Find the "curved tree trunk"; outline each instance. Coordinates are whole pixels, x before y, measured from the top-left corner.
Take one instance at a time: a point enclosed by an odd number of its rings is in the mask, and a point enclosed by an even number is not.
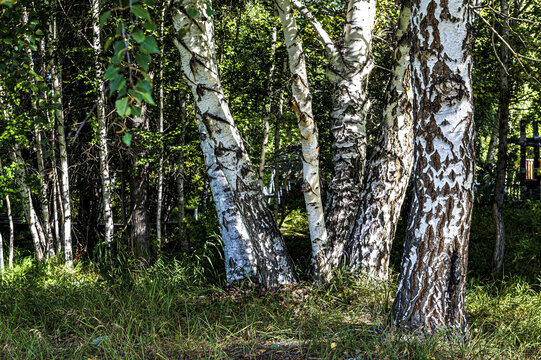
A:
[[[285,42],[288,52],[292,91],[291,105],[297,116],[302,148],[303,176],[303,190],[307,213],[312,249],[312,258],[316,279],[325,266],[321,256],[322,248],[327,242],[327,233],[321,196],[319,171],[318,134],[316,124],[312,112],[312,96],[309,89],[309,85],[305,62],[305,58],[292,7],[290,0],[276,0],[276,5],[282,24]]]
[[[203,2],[195,0],[177,1],[178,8],[172,18],[176,31],[183,29],[184,34],[174,41],[181,55],[182,68],[190,86],[196,102],[196,111],[200,122],[204,127],[209,140],[209,145],[216,157],[216,161],[226,178],[237,206],[250,236],[259,264],[258,273],[264,286],[271,288],[296,281],[293,265],[285,247],[282,237],[262,192],[259,181],[247,153],[224,96],[218,73],[214,44],[214,32],[212,18],[203,16],[205,9]],[[198,14],[191,19],[185,9],[198,9]]]
[[[397,45],[391,80],[387,89],[382,123],[375,148],[366,170],[367,175],[361,191],[359,211],[353,232],[345,252],[346,267],[355,270],[361,269],[369,275],[382,280],[387,279],[391,246],[410,176],[413,163],[413,143],[412,92],[410,73],[410,38],[408,29],[411,13],[411,1],[407,0],[403,2],[397,31],[395,35]]]
[[[471,75],[473,36],[469,13],[469,0],[449,1],[420,0],[412,2],[412,81],[414,93],[415,145],[414,180],[413,186],[414,197],[409,219],[397,293],[393,306],[393,318],[396,325],[405,329],[432,333],[443,328],[466,329],[467,322],[464,302],[468,245],[473,199],[473,191],[475,150]]]
[[[506,238],[503,208],[504,197],[506,181],[507,157],[507,138],[509,127],[509,110],[511,93],[508,73],[509,69],[509,50],[503,42],[500,46],[500,89],[498,109],[499,136],[498,145],[498,156],[496,168],[496,174],[494,194],[494,200],[492,208],[492,215],[495,228],[495,242],[492,257],[491,270],[494,275],[500,273],[503,265]],[[505,22],[502,27],[502,37],[508,44],[509,40],[509,5],[507,0],[501,0],[501,11]]]

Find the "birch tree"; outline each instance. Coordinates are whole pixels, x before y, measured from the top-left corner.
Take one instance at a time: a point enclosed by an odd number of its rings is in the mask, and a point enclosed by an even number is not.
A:
[[[392,242],[411,173],[413,162],[413,143],[412,92],[410,74],[410,46],[409,25],[411,13],[411,0],[405,0],[402,4],[398,25],[395,35],[396,49],[394,53],[394,63],[390,80],[384,101],[385,106],[376,144],[366,170],[367,175],[361,191],[359,211],[352,234],[348,242],[345,253],[346,267],[350,269],[361,269],[366,273],[376,278],[384,280],[388,277],[389,260]]]
[[[93,39],[94,61],[94,71],[96,76],[97,88],[97,94],[98,96],[96,105],[97,129],[98,137],[97,141],[99,150],[99,162],[103,208],[103,217],[105,225],[104,236],[104,242],[109,245],[113,240],[114,228],[114,224],[111,195],[112,195],[112,187],[109,166],[109,156],[105,110],[105,89],[103,68],[100,59],[100,54],[102,53],[100,28],[99,24],[100,12],[100,0],[91,0],[92,23]]]
[[[270,288],[296,281],[292,263],[280,233],[261,189],[259,181],[247,153],[224,96],[218,72],[215,53],[213,20],[211,14],[207,13],[208,9],[201,0],[190,0],[174,2],[173,24],[179,35],[175,40],[175,44],[180,52],[183,72],[189,84],[196,103],[196,111],[200,124],[208,135],[209,145],[207,152],[212,152],[227,181],[236,206],[241,213],[242,219],[251,239],[258,261],[258,274],[263,285]],[[216,202],[222,194],[214,194]]]
[[[297,117],[299,130],[301,138],[303,171],[303,183],[302,188],[306,206],[310,236],[312,244],[312,259],[314,266],[315,276],[319,278],[319,272],[325,270],[325,264],[322,260],[321,254],[322,248],[327,243],[328,239],[321,194],[319,166],[318,137],[317,129],[312,110],[312,96],[309,89],[309,84],[305,62],[305,57],[292,6],[289,0],[276,0],[276,5],[281,21],[289,59],[289,67],[291,75],[291,105]]]
[[[415,148],[413,198],[407,230],[397,294],[393,307],[393,317],[395,324],[403,328],[430,333],[447,328],[466,330],[467,322],[464,302],[468,244],[473,196],[474,162],[475,155],[471,71],[472,30],[468,0],[454,1],[417,0],[412,2],[412,74],[414,114]]]

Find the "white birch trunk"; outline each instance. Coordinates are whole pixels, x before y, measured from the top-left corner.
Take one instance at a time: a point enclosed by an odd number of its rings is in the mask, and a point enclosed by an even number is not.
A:
[[[200,122],[205,128],[209,141],[209,145],[216,157],[216,162],[224,173],[236,204],[251,238],[259,263],[258,274],[264,286],[271,288],[296,281],[293,265],[285,247],[282,237],[262,192],[259,181],[247,153],[224,96],[218,73],[214,43],[214,32],[212,18],[204,16],[206,7],[203,1],[188,0],[175,3],[178,8],[173,14],[173,22],[176,30],[184,29],[185,33],[179,39],[175,38],[175,43],[181,55],[182,69],[189,82],[196,104],[196,111]],[[196,9],[199,13],[192,20],[185,9]]]
[[[277,28],[276,24],[273,28],[272,37],[272,43],[270,56],[271,62],[271,68],[270,66],[267,82],[268,80],[267,89],[267,100],[268,102],[265,107],[265,113],[263,123],[263,138],[261,150],[259,170],[259,176],[262,189],[264,186],[264,173],[266,161],[266,156],[268,148],[269,133],[270,127],[270,120],[272,108],[272,83],[274,78],[275,64],[275,59],[277,39]]]
[[[321,244],[319,253],[317,255],[321,280],[329,279],[333,271],[342,261],[345,246],[350,236],[354,223],[359,197],[359,190],[362,183],[363,169],[366,157],[366,120],[370,107],[370,103],[367,92],[368,78],[374,66],[371,53],[372,32],[375,24],[376,0],[349,0],[342,48],[336,45],[320,24],[299,0],[292,0],[293,4],[313,26],[326,50],[329,63],[327,77],[333,86],[333,108],[331,115],[333,122],[332,130],[334,141],[332,146],[334,153],[333,161],[334,173],[329,188],[329,193],[325,211],[325,218],[328,234],[327,240]]]
[[[180,237],[181,250],[187,252],[189,249],[189,243],[186,234],[185,211],[185,160],[184,148],[185,144],[185,132],[187,119],[186,114],[186,92],[181,88],[179,99],[179,107],[181,124],[181,132],[179,142],[178,167],[177,182],[177,197],[178,217],[179,239]]]
[[[62,85],[61,74],[54,60],[51,60],[51,67],[50,65],[53,87],[53,92],[58,99],[56,105],[55,114],[60,166],[60,179],[61,195],[63,214],[63,241],[66,266],[73,267],[72,239],[71,235],[72,231],[72,227],[71,223],[72,219],[71,211],[69,173],[67,147],[64,126],[64,114],[62,100]],[[56,26],[56,19],[54,15],[51,24],[51,32],[53,37],[50,49],[50,55],[55,58],[56,54],[56,44],[58,40],[58,36]]]
[[[0,233],[0,269],[2,276],[5,272],[4,258],[3,243],[3,238],[1,232]]]
[[[8,265],[9,269],[13,269],[14,244],[14,226],[12,212],[10,198],[9,196],[6,196],[7,213],[9,222],[9,228],[10,232],[9,239],[9,250]]]
[[[23,197],[23,206],[26,218],[28,223],[32,238],[36,255],[36,259],[39,261],[43,261],[44,251],[43,244],[46,239],[42,238],[38,228],[37,217],[30,191],[24,179],[24,171],[21,169],[17,169],[15,176],[15,180],[18,187],[22,189]],[[10,152],[11,160],[15,163],[24,166],[16,144],[14,149]]]
[[[409,219],[397,293],[393,308],[393,319],[396,325],[407,330],[418,330],[427,334],[446,328],[465,330],[467,326],[465,307],[465,291],[468,245],[473,199],[474,164],[475,154],[472,87],[471,78],[473,35],[469,12],[469,0],[449,1],[420,0],[412,2],[412,80],[414,95],[415,150],[413,190],[414,197]]]
[[[91,0],[92,23],[93,37],[94,63],[94,69],[96,77],[97,87],[97,105],[96,109],[97,115],[97,120],[99,156],[99,163],[102,186],[103,213],[105,226],[104,231],[104,243],[109,244],[113,241],[114,229],[114,222],[112,208],[112,185],[109,167],[109,157],[106,119],[105,110],[105,88],[103,75],[103,68],[101,63],[99,57],[102,52],[101,43],[101,37],[99,24],[100,8],[100,0]]]
[[[312,112],[312,96],[309,89],[309,85],[305,62],[305,58],[292,6],[290,0],[276,0],[276,5],[282,24],[286,46],[288,51],[289,65],[291,76],[292,96],[291,105],[297,116],[299,130],[301,138],[303,170],[303,190],[307,213],[312,249],[312,258],[315,276],[319,277],[320,272],[324,270],[325,265],[322,261],[321,252],[322,248],[327,242],[327,230],[325,224],[324,210],[322,205],[319,168],[318,135],[316,124]]]
[[[392,77],[387,90],[383,118],[375,148],[366,170],[367,175],[361,191],[359,213],[356,219],[354,230],[346,248],[346,268],[362,271],[376,278],[384,280],[388,278],[389,257],[395,230],[411,173],[413,162],[413,132],[412,101],[413,91],[411,87],[410,68],[410,38],[408,30],[411,13],[411,1],[407,0],[402,3],[402,8],[395,38],[397,45],[394,55],[395,62],[392,72]]]

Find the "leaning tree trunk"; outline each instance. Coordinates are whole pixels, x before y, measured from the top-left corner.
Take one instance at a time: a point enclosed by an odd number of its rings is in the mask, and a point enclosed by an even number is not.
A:
[[[319,166],[318,133],[312,110],[312,96],[309,89],[309,85],[305,62],[305,57],[292,6],[290,0],[276,0],[276,5],[281,21],[288,54],[291,77],[291,105],[297,117],[302,149],[303,177],[303,190],[307,213],[312,249],[312,258],[316,279],[321,271],[325,271],[321,256],[322,248],[327,242],[327,232],[325,224],[324,210],[322,205]]]
[[[491,270],[493,274],[499,274],[503,265],[506,238],[503,208],[504,197],[506,181],[507,157],[507,138],[509,127],[509,114],[510,98],[511,94],[508,74],[509,68],[509,50],[506,45],[502,43],[500,49],[500,89],[498,111],[499,134],[498,147],[498,156],[496,168],[496,174],[494,194],[494,200],[492,208],[492,215],[495,228],[495,242],[492,257]],[[502,37],[508,44],[509,40],[509,6],[507,0],[501,0],[501,11],[505,22],[502,27]]]
[[[412,96],[410,73],[410,38],[408,29],[411,13],[411,0],[403,1],[397,32],[395,36],[397,42],[391,79],[387,90],[382,123],[375,148],[366,170],[367,175],[361,191],[359,211],[353,232],[345,251],[346,268],[359,269],[371,276],[383,280],[387,279],[391,246],[410,176],[413,163],[413,137]]]
[[[413,192],[414,197],[409,219],[397,293],[393,308],[393,318],[396,325],[407,330],[418,330],[425,333],[432,333],[440,329],[448,328],[465,330],[467,326],[465,307],[465,289],[468,245],[473,199],[473,191],[475,150],[471,74],[471,52],[473,40],[470,18],[469,0],[449,1],[420,0],[412,2],[412,81],[414,94],[415,152]]]
[[[100,0],[91,0],[93,39],[94,61],[94,70],[96,75],[97,87],[97,124],[99,155],[99,164],[102,183],[101,185],[103,205],[103,214],[105,227],[104,230],[104,242],[109,245],[113,240],[114,228],[114,224],[112,208],[112,188],[108,157],[109,157],[107,134],[107,128],[105,112],[105,89],[102,64],[99,57],[102,52],[101,43],[101,37],[99,24],[100,10]]]
[[[236,205],[241,213],[243,221],[249,233],[259,263],[258,271],[262,284],[271,288],[296,281],[293,265],[279,231],[260,186],[259,181],[247,153],[224,96],[218,73],[214,44],[214,32],[212,18],[205,16],[205,5],[200,0],[176,1],[177,9],[173,17],[173,21],[176,31],[182,30],[181,37],[173,39],[181,55],[182,69],[191,87],[196,103],[196,111],[200,122],[205,128],[210,148],[216,156],[216,161],[226,178]],[[186,9],[195,9],[199,12],[193,19],[187,14]]]
[[[329,280],[333,271],[342,261],[345,246],[350,236],[355,220],[356,209],[358,208],[359,190],[362,183],[363,169],[366,156],[366,121],[370,105],[367,91],[368,79],[374,65],[371,53],[372,30],[375,24],[376,0],[349,0],[343,42],[343,46],[337,46],[325,31],[322,26],[299,0],[292,0],[292,4],[313,26],[326,50],[329,63],[327,77],[333,86],[333,108],[331,115],[333,121],[332,130],[334,138],[332,147],[334,154],[333,160],[334,172],[329,188],[329,192],[325,210],[325,220],[328,236],[320,245],[316,257],[317,264],[316,275],[321,280]]]

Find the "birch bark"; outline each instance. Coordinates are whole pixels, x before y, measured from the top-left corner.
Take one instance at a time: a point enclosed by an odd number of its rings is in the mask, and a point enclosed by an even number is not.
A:
[[[346,267],[355,270],[359,269],[373,277],[384,280],[388,277],[389,258],[392,242],[411,173],[413,162],[413,138],[412,95],[410,72],[410,38],[408,29],[411,13],[411,0],[406,0],[402,4],[398,27],[395,36],[397,47],[394,55],[395,61],[392,71],[392,77],[387,89],[382,123],[373,154],[367,165],[365,182],[361,190],[359,212],[356,218],[355,226],[345,252]]]
[[[325,48],[329,64],[327,71],[327,77],[333,86],[333,108],[331,115],[333,120],[332,131],[334,137],[333,148],[334,173],[329,188],[329,192],[325,210],[325,220],[328,233],[327,239],[320,244],[316,257],[319,269],[316,273],[323,280],[329,280],[333,271],[342,261],[345,246],[351,234],[354,224],[358,206],[360,187],[362,183],[363,171],[366,155],[366,120],[370,105],[367,92],[368,78],[374,66],[371,53],[372,32],[375,24],[376,0],[349,0],[342,47],[337,46],[319,23],[299,0],[292,0],[292,4],[312,24]]]
[[[262,192],[259,181],[247,153],[226,101],[218,74],[214,44],[214,32],[212,19],[206,16],[204,2],[196,0],[176,1],[173,21],[176,31],[182,30],[182,35],[175,39],[175,43],[181,55],[182,68],[190,86],[196,102],[196,111],[200,122],[208,136],[208,143],[216,158],[216,162],[225,175],[234,199],[250,237],[258,260],[258,274],[263,285],[270,288],[297,281],[292,263],[284,244],[282,237]],[[196,16],[189,17],[186,9],[197,10]]]
[[[10,233],[9,240],[9,250],[8,265],[9,269],[13,269],[14,244],[14,226],[12,212],[10,198],[9,196],[6,196],[7,213],[8,215]]]
[[[100,175],[102,184],[101,188],[103,204],[103,214],[105,226],[104,231],[104,243],[109,244],[113,241],[114,227],[114,222],[112,208],[112,186],[108,160],[109,156],[105,110],[105,89],[103,69],[100,59],[102,51],[101,44],[101,37],[99,24],[100,10],[100,0],[91,0],[92,23],[93,37],[94,63],[94,70],[96,77],[97,87],[96,91],[98,96],[96,109],[97,115],[99,158]]]
[[[291,90],[292,94],[291,105],[297,117],[302,149],[303,177],[303,190],[307,213],[312,249],[312,255],[315,277],[319,279],[319,273],[325,269],[325,265],[321,256],[322,248],[328,241],[327,229],[325,225],[324,209],[322,204],[319,170],[318,132],[312,111],[312,96],[309,89],[309,84],[302,45],[293,10],[290,0],[274,0],[281,20],[288,55],[291,78]]]
[[[414,171],[414,197],[409,219],[397,293],[393,307],[393,318],[396,325],[402,328],[430,333],[446,328],[466,330],[467,324],[464,301],[468,245],[473,197],[474,161],[475,157],[472,86],[471,81],[471,53],[473,38],[470,17],[469,0],[454,1],[414,0],[412,4],[412,79],[414,95],[415,150]]]
[[[177,182],[177,198],[178,216],[179,236],[182,251],[189,251],[189,242],[186,234],[185,211],[185,191],[184,189],[185,185],[184,181],[185,177],[185,156],[184,152],[186,121],[187,121],[186,114],[186,94],[183,88],[180,92],[179,101],[180,106],[179,111],[180,111],[181,131],[179,142],[178,167]]]
[[[69,178],[69,170],[67,148],[65,133],[65,123],[62,96],[62,83],[61,74],[55,61],[51,60],[50,67],[53,86],[53,93],[58,98],[55,110],[56,127],[59,153],[60,171],[61,202],[63,213],[63,241],[66,266],[70,267],[73,266],[72,239],[72,223],[70,187]],[[50,32],[52,35],[52,40],[49,48],[51,57],[53,59],[57,58],[57,46],[58,40],[56,15],[53,15]]]

